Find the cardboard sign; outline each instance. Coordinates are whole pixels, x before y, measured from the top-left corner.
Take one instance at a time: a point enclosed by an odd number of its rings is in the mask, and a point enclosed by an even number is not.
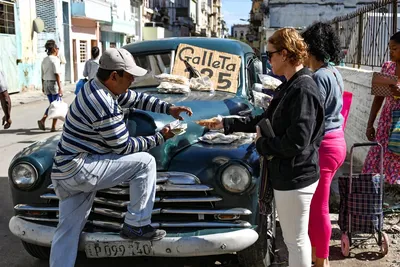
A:
[[[214,89],[233,93],[237,92],[239,74],[241,62],[241,57],[236,55],[202,48],[186,44],[180,44],[178,47],[172,74],[189,77],[189,73],[186,69],[184,59],[204,76],[209,76],[213,83]]]

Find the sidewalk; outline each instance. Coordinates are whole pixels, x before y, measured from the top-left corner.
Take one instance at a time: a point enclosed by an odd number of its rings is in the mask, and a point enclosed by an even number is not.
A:
[[[47,101],[47,96],[43,94],[44,93],[40,90],[29,90],[29,91],[17,93],[10,94],[11,101],[12,107],[13,107],[29,103],[40,101]],[[67,84],[63,86],[64,95],[66,95],[73,94],[75,90],[75,84]]]

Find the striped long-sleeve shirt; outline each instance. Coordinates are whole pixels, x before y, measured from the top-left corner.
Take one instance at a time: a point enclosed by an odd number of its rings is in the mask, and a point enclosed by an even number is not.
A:
[[[116,96],[103,85],[100,81],[95,78],[86,84],[71,105],[67,114],[61,139],[58,145],[53,165],[52,176],[53,179],[63,179],[71,177],[77,173],[83,165],[85,159],[88,154],[105,154],[109,153],[124,154],[129,154],[148,150],[163,143],[164,139],[161,133],[159,132],[152,136],[130,137],[124,121],[124,116],[122,108],[138,109],[167,114],[171,105],[154,97],[130,90],[125,94]]]

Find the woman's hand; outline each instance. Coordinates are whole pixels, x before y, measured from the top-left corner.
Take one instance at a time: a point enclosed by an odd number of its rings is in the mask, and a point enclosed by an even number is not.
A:
[[[262,138],[260,127],[258,126],[256,126],[256,132],[257,134],[255,139],[254,141],[256,144],[258,140],[261,136]]]
[[[390,88],[393,96],[398,97],[400,97],[400,85],[398,84],[394,85],[390,85]]]
[[[367,127],[366,132],[366,136],[369,141],[375,141],[375,128],[373,127]]]
[[[219,130],[224,128],[222,118],[218,117],[214,117],[214,118],[197,121],[195,122],[198,124],[202,126],[206,127],[211,130]]]

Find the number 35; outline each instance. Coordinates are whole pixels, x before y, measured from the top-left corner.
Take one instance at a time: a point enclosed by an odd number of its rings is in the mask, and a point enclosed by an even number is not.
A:
[[[229,79],[225,79],[231,77],[231,74],[229,73],[222,73],[222,72],[218,74],[218,79],[217,83],[218,83],[217,89],[220,89],[225,90],[231,87],[232,83]],[[212,76],[213,78],[214,73],[211,69],[207,68],[201,70],[201,74],[207,74],[211,80]]]

